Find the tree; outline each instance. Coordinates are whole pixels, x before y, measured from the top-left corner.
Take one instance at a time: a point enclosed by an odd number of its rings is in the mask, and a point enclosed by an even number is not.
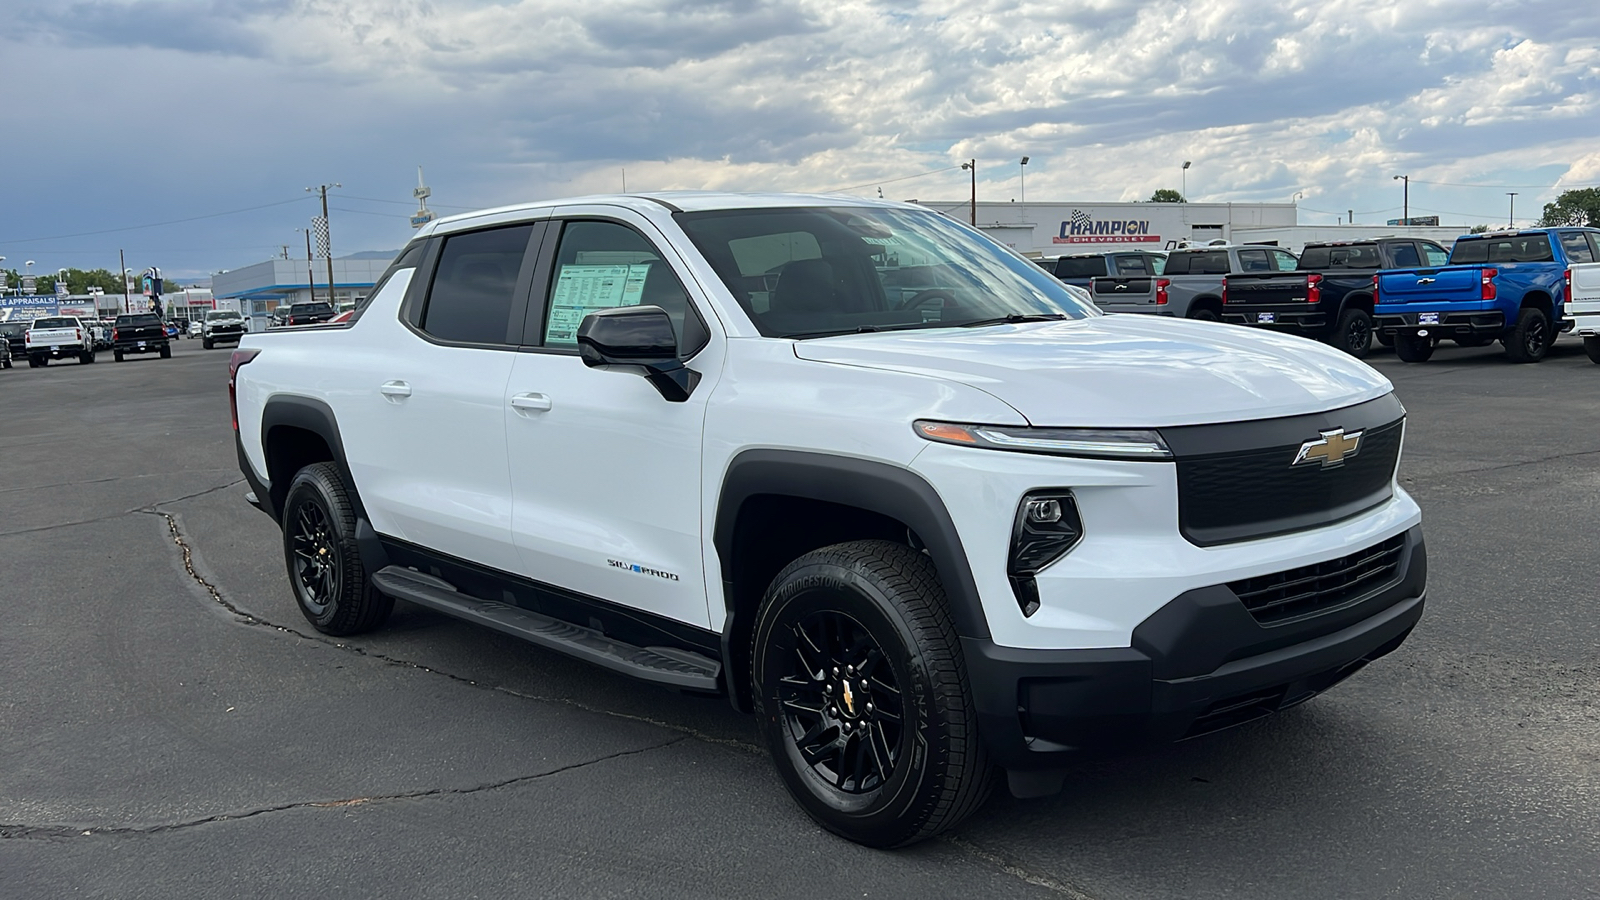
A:
[[[1565,191],[1558,196],[1554,202],[1546,204],[1543,208],[1543,216],[1537,224],[1542,227],[1579,226],[1600,227],[1600,188],[1585,188]]]
[[[1479,224],[1471,226],[1468,233],[1475,234],[1487,233],[1490,229],[1490,226],[1486,224]]]
[[[1155,191],[1148,202],[1167,203],[1183,203],[1187,202],[1180,192],[1172,189],[1163,188]]]

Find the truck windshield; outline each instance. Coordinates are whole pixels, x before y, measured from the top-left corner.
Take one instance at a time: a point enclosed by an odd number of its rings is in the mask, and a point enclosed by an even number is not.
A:
[[[1301,256],[1298,265],[1298,270],[1313,271],[1335,269],[1377,269],[1382,267],[1377,244],[1353,244],[1334,246],[1307,246]]]
[[[1451,264],[1533,262],[1553,262],[1552,250],[1547,235],[1537,234],[1486,238],[1458,239],[1453,248],[1450,259]]]
[[[206,321],[232,320],[242,318],[241,314],[237,312],[227,311],[214,311],[206,313]]]
[[[676,214],[678,222],[764,336],[798,338],[864,331],[938,328],[1034,318],[1084,318],[1098,314],[1033,263],[933,211],[867,207],[724,210]]]
[[[78,327],[78,323],[75,319],[54,317],[52,318],[41,318],[34,320],[31,327],[35,329]]]

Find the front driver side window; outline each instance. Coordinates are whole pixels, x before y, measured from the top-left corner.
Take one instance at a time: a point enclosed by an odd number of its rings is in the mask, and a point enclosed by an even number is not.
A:
[[[680,355],[686,357],[698,352],[708,340],[707,328],[669,264],[643,235],[624,225],[611,221],[567,221],[562,231],[549,286],[543,344],[547,348],[576,349],[576,334],[585,315],[606,308],[647,305],[662,307],[670,317],[679,341]]]

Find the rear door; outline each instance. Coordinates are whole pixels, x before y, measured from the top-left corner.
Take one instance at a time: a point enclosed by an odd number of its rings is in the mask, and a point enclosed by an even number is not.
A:
[[[376,531],[449,555],[508,572],[521,568],[511,533],[511,484],[506,453],[504,394],[516,355],[534,254],[544,223],[523,223],[447,235],[432,244],[395,322],[384,323],[383,340],[353,350],[351,358],[333,364],[347,366],[352,384],[339,384],[335,397],[350,468]]]
[[[721,345],[713,340],[692,292],[698,289],[682,260],[647,219],[630,211],[607,207],[577,207],[557,212],[540,265],[524,339],[502,401],[514,497],[513,526],[524,573],[540,582],[704,628],[709,626],[701,534],[701,454],[706,405],[720,373]],[[590,368],[578,357],[575,333],[585,315],[600,308],[656,304],[672,316],[684,358],[702,377],[686,402],[670,402],[638,373]]]

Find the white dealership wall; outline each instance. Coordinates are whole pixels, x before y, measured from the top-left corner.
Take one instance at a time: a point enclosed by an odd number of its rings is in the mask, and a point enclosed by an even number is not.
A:
[[[1361,240],[1390,234],[1434,239],[1448,249],[1454,239],[1468,230],[1466,226],[1312,225],[1298,225],[1298,207],[1290,203],[1028,202],[978,202],[977,225],[988,235],[1028,256],[1047,257],[1121,249],[1166,249],[1180,241],[1221,239],[1236,243],[1273,243],[1297,253],[1309,242]],[[966,222],[970,214],[969,201],[914,201]]]

